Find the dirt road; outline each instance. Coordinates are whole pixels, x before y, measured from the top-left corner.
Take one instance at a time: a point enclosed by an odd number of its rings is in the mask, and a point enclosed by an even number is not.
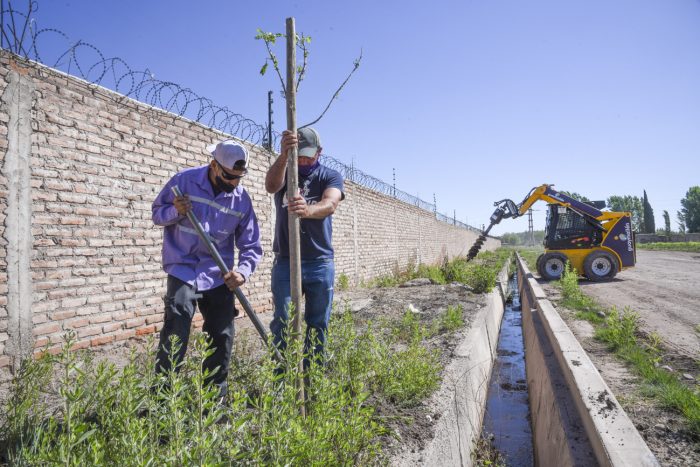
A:
[[[606,283],[594,283],[581,280],[579,284],[584,292],[594,297],[601,303],[608,306],[616,306],[619,310],[628,305],[641,316],[644,331],[658,333],[667,347],[696,360],[700,359],[700,280],[700,253],[655,251],[640,250],[637,254],[637,267],[621,272],[614,281]]]

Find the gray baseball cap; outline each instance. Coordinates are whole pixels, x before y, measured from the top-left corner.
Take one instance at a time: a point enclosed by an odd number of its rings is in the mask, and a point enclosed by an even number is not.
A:
[[[321,146],[320,136],[317,131],[310,127],[305,127],[298,130],[298,156],[313,158],[316,154]]]
[[[234,140],[225,140],[218,143],[206,146],[206,149],[211,153],[215,160],[221,164],[225,168],[231,170],[239,170],[247,167],[249,157],[246,148],[241,144]]]

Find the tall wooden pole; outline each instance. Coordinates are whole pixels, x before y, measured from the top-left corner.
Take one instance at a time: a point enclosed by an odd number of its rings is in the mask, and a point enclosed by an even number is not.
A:
[[[300,222],[298,216],[289,211],[288,216],[290,266],[290,277],[291,299],[295,312],[292,324],[294,329],[289,338],[297,341],[301,339],[301,297],[302,293],[301,276],[300,233]],[[294,18],[286,18],[287,51],[286,84],[287,128],[292,134],[297,134],[296,111],[296,86],[295,82],[296,66],[296,43],[295,22]],[[287,196],[295,196],[298,192],[298,149],[294,148],[288,152],[287,177]],[[303,359],[299,358],[299,376],[297,381],[298,395],[301,415],[305,417],[303,370]]]

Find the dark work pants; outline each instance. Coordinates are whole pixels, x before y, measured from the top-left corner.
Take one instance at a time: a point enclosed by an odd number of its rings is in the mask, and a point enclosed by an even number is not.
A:
[[[163,327],[160,334],[160,341],[157,356],[156,368],[158,372],[164,373],[170,370],[171,364],[169,356],[171,347],[170,336],[174,335],[178,337],[181,344],[179,351],[173,355],[176,366],[181,362],[185,354],[189,337],[191,324],[197,305],[204,318],[203,331],[207,333],[212,341],[211,347],[215,349],[213,354],[204,361],[203,367],[211,372],[218,367],[216,372],[208,381],[219,386],[221,396],[225,396],[227,392],[227,378],[234,335],[234,312],[233,293],[224,285],[208,290],[199,292],[192,286],[171,275],[168,275],[165,302],[165,314]]]

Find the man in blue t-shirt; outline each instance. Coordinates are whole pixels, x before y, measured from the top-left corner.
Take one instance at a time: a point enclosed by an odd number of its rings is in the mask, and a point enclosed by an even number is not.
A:
[[[275,256],[272,272],[272,289],[275,312],[270,327],[276,345],[285,348],[284,332],[288,319],[288,309],[291,301],[290,278],[288,211],[297,214],[300,219],[300,237],[302,284],[302,292],[305,296],[306,305],[304,315],[307,327],[304,351],[310,352],[311,331],[315,329],[318,340],[312,353],[322,355],[333,300],[334,270],[332,239],[332,215],[344,198],[343,179],[341,173],[320,164],[319,159],[322,149],[318,133],[311,127],[299,129],[297,136],[288,131],[284,131],[281,147],[281,154],[267,172],[266,191],[274,194],[276,210],[275,234],[273,249]],[[288,197],[286,174],[288,152],[298,144],[298,159],[299,191]]]

